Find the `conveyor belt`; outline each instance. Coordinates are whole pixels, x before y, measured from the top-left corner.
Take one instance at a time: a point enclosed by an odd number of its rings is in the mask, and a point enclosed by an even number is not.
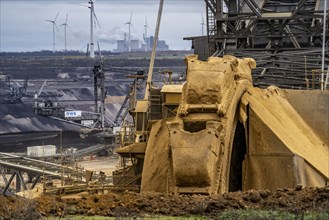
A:
[[[4,153],[0,153],[0,166],[8,169],[12,169],[21,172],[26,172],[26,173],[38,176],[45,176],[55,178],[59,178],[63,177],[64,180],[75,180],[81,182],[85,182],[85,172],[81,169],[74,169],[70,167],[60,165],[55,163],[47,162],[30,158],[17,156],[12,154]]]

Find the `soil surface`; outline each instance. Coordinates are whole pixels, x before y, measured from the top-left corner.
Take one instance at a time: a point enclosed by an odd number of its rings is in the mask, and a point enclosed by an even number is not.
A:
[[[241,209],[268,210],[288,211],[296,214],[308,211],[329,212],[329,187],[324,188],[313,188],[279,189],[274,191],[264,190],[252,190],[241,192],[234,192],[211,196],[191,195],[182,195],[178,196],[161,194],[155,193],[141,194],[131,192],[115,193],[113,192],[101,195],[97,194],[85,194],[65,196],[61,197],[57,196],[45,196],[32,200],[23,199],[14,196],[0,197],[0,217],[7,219],[24,219],[24,217],[31,219],[44,216],[86,215],[92,216],[95,215],[119,217],[144,217],[164,215],[177,216],[204,216],[210,218],[216,218],[222,211]]]

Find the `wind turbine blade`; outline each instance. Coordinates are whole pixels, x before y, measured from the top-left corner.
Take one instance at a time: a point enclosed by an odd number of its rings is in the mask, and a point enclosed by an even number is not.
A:
[[[98,49],[100,58],[101,57],[102,57],[100,46],[99,42],[97,40]]]
[[[95,18],[95,22],[96,21],[99,27],[100,29],[101,27],[98,20],[96,15],[94,11],[93,12]],[[96,27],[96,24],[95,25]]]
[[[89,45],[87,44],[83,46],[80,50],[81,51],[85,50],[83,49],[85,48]]]
[[[147,21],[147,16],[145,16],[145,23],[144,27],[150,30],[151,31],[153,30],[148,26]]]
[[[52,23],[54,22],[50,20],[49,20],[44,20]]]
[[[68,16],[68,12],[66,16],[65,24],[67,24]]]
[[[132,16],[133,12],[131,12],[130,20],[130,24],[132,21]]]
[[[59,14],[59,12],[58,12],[54,20],[54,22],[55,22]]]
[[[131,26],[136,33],[137,33],[132,23],[130,23]]]

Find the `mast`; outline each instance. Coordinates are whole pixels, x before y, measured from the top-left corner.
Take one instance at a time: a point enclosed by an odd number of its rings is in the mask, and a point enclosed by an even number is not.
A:
[[[152,79],[153,70],[154,66],[154,62],[156,53],[156,49],[157,45],[159,32],[161,20],[162,13],[164,0],[160,0],[158,14],[156,27],[152,50],[150,62],[147,81],[145,92],[144,100],[146,100],[148,99],[150,86]]]

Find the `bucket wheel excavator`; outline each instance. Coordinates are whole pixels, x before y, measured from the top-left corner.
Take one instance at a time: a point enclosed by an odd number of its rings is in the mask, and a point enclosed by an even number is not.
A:
[[[187,69],[187,79],[184,85],[165,85],[161,88],[150,88],[149,99],[138,101],[135,109],[135,136],[140,138],[136,138],[134,142],[116,151],[123,157],[130,158],[132,162],[130,166],[114,172],[114,185],[139,185],[141,192],[160,192],[180,194],[184,193],[213,194],[218,194],[229,191],[256,189],[273,189],[281,187],[312,186],[325,186],[329,180],[328,113],[328,91],[310,91],[282,90],[274,86],[263,89],[252,87],[251,70],[256,67],[255,60],[249,58],[239,59],[233,56],[212,57],[205,61],[198,60],[196,55],[186,57]],[[312,105],[302,105],[302,100],[307,101],[312,100]]]

